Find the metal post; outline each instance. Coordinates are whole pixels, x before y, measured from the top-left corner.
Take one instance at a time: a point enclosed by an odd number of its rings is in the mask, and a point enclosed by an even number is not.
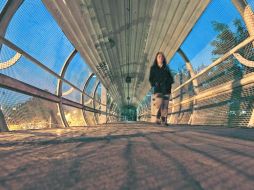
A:
[[[90,81],[95,74],[93,73],[92,72],[85,82],[83,90],[84,93],[82,95],[82,105],[86,104],[85,103],[85,97],[84,92],[85,94],[86,88],[87,88]],[[94,124],[90,122],[87,117],[87,114],[85,112],[87,111],[84,109],[82,110],[83,112],[84,119],[87,125],[91,125]]]
[[[186,67],[190,74],[191,78],[195,76],[195,73],[189,59],[187,57],[185,53],[179,48],[177,51],[179,54],[183,59],[185,61]],[[195,79],[192,81],[193,85],[194,93],[197,95],[199,91],[198,88],[198,83],[197,79]]]
[[[0,109],[0,132],[9,131],[6,123],[4,115],[1,109],[1,106]]]
[[[103,112],[107,112],[107,105],[106,107],[107,103],[107,92],[106,88],[102,85],[101,86],[101,105],[102,103],[101,107],[101,111]],[[107,123],[106,122],[107,118],[106,117],[107,115],[102,114],[99,119],[99,124]]]
[[[180,56],[184,59],[186,66],[186,67],[190,74],[191,78],[195,76],[195,73],[192,66],[190,61],[186,55],[182,50],[182,49],[179,48],[177,52],[178,52]],[[197,79],[195,79],[192,81],[193,87],[194,96],[195,94],[196,96],[199,92],[198,86],[198,82]],[[191,113],[192,112],[189,119],[188,124],[191,124],[192,119],[193,115],[195,102],[193,100],[192,106],[191,110],[192,109]]]
[[[254,15],[252,10],[250,6],[250,5],[247,4],[246,0],[231,0],[234,5],[237,9],[241,15],[245,23],[250,36],[253,36],[254,34]],[[253,44],[254,46],[254,43]]]
[[[70,64],[71,61],[77,53],[77,51],[78,50],[74,49],[69,56],[63,65],[62,70],[61,68],[60,76],[63,77],[64,77],[65,74],[69,64]],[[66,127],[70,127],[65,117],[65,115],[62,103],[62,98],[61,101],[57,104],[58,106],[58,112],[60,113],[60,117],[63,125]],[[62,97],[62,91],[63,81],[59,79],[58,78],[57,89],[57,95],[58,97]]]

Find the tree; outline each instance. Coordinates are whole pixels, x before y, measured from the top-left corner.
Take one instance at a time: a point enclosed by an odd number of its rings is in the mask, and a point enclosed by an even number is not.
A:
[[[215,40],[211,42],[211,44],[214,48],[212,52],[213,55],[218,55],[218,56],[214,58],[216,59],[222,55],[223,55],[231,49],[236,45],[237,45],[237,41],[234,33],[229,29],[228,25],[221,23],[214,21],[213,20],[212,25],[214,29],[214,30],[218,32],[218,35],[217,35]]]
[[[214,21],[212,23],[214,30],[218,32],[217,38],[210,43],[214,48],[212,54],[215,56],[214,59],[220,57],[229,51],[248,37],[248,32],[246,28],[243,24],[241,20],[235,19],[233,22],[233,29],[230,29],[228,25]],[[241,64],[231,55],[227,60],[217,66],[214,71],[213,76],[208,82],[212,83],[216,83],[225,82],[230,80],[234,80],[238,81],[240,79],[246,74],[254,71],[254,69]],[[228,125],[230,126],[237,125],[241,121],[240,116],[236,114],[242,109],[241,106],[242,102],[246,103],[242,96],[242,92],[243,90],[241,86],[237,87],[239,88],[234,88],[232,92],[229,100],[226,101],[229,106],[228,115]],[[245,58],[249,60],[253,60],[254,56],[251,43],[250,43],[236,52],[240,54]],[[248,104],[252,105],[252,101],[247,103]]]
[[[233,25],[235,29],[235,32],[231,30],[227,24],[216,22],[218,21],[213,21],[212,23],[213,29],[219,33],[216,37],[216,39],[211,42],[211,44],[214,48],[212,52],[212,53],[215,57],[212,59],[215,60],[223,55],[231,49],[240,43],[245,39],[248,37],[248,32],[246,28],[240,19],[236,19],[233,21]],[[252,60],[254,59],[254,56],[252,48],[252,44],[250,43],[243,48],[238,51],[241,55],[247,59]],[[251,68],[244,65],[241,65],[242,69],[244,73],[242,74],[246,74],[254,71],[254,68]],[[232,61],[232,57],[227,60],[228,62]],[[238,62],[234,62],[234,64],[239,64]]]

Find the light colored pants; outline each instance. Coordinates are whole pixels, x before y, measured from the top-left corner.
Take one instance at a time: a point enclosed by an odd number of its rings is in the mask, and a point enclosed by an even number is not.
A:
[[[162,117],[164,117],[167,121],[168,109],[169,99],[169,95],[163,95],[160,93],[155,93],[157,94],[153,94],[152,97],[151,111],[152,115],[152,122],[156,122],[157,121]]]

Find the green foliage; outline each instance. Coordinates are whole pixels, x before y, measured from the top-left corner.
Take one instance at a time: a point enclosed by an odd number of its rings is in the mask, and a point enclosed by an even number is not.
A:
[[[248,32],[245,26],[241,20],[236,18],[233,22],[233,26],[234,26],[233,30],[229,28],[230,27],[226,24],[215,21],[212,22],[213,29],[218,32],[218,34],[215,39],[211,43],[211,44],[214,48],[212,51],[213,56],[214,54],[213,61],[217,59],[229,51],[248,37]],[[252,60],[254,59],[252,44],[250,43],[243,48],[238,51],[241,55],[247,59]],[[244,74],[246,74],[254,71],[254,69],[241,65],[243,73]],[[227,60],[228,62],[232,62],[233,61],[233,57],[232,57]],[[234,64],[240,64],[236,61],[234,61]]]
[[[238,44],[239,43],[238,36],[238,31],[236,33],[230,30],[229,26],[225,24],[217,22],[218,21],[213,21],[212,24],[214,30],[218,32],[218,35],[217,35],[215,40],[211,42],[211,44],[214,48],[212,52],[213,55],[218,55],[218,56],[214,58],[216,59],[222,55],[223,55]],[[241,21],[235,20],[234,24],[236,27],[240,29],[242,29],[241,26]],[[235,24],[239,24],[237,26]]]

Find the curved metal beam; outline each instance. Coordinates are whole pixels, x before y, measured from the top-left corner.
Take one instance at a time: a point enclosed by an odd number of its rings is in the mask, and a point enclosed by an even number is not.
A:
[[[62,93],[63,96],[66,96],[70,94],[74,91],[74,88],[71,87],[70,89]]]
[[[246,0],[231,0],[234,5],[242,17],[244,21],[247,28],[248,32],[250,36],[254,36],[254,16],[253,12],[251,8],[248,4]],[[254,42],[252,42],[253,48],[254,46]]]
[[[89,83],[89,82],[91,79],[95,74],[93,73],[92,72],[85,82],[84,89],[83,87],[83,92],[85,92],[86,89]],[[90,124],[87,119],[86,116],[85,110],[84,109],[82,110],[84,119],[87,125]],[[82,94],[81,97],[82,106],[83,105],[85,104],[84,100],[85,102],[84,94]],[[92,100],[93,102],[93,99],[91,97],[91,99],[87,101],[89,101]]]
[[[61,78],[64,78],[64,76],[66,72],[68,66],[75,55],[76,55],[77,51],[78,50],[74,49],[69,56],[63,65],[62,70],[61,68],[60,74]],[[65,127],[70,127],[66,119],[64,112],[63,105],[62,106],[62,101],[61,101],[56,105],[58,105],[58,109],[60,113],[60,116],[61,120]],[[63,93],[62,95],[62,89],[63,81],[58,79],[57,90],[57,95],[58,97],[62,97]]]
[[[225,60],[234,53],[251,42],[253,42],[254,40],[254,36],[251,36],[247,38],[239,44],[237,45],[229,51],[227,52],[219,58],[216,60],[211,64],[202,70],[197,74],[195,76],[188,80],[184,83],[179,86],[175,89],[172,91],[174,92],[178,91],[180,89],[184,86],[188,84],[194,80],[195,79],[207,72],[214,67],[218,65]]]
[[[232,0],[233,3],[241,15],[246,25],[248,32],[250,36],[254,36],[254,14],[251,8],[248,4],[246,0]],[[249,121],[248,127],[253,127],[254,125],[254,110],[253,108],[251,117]],[[252,66],[254,66],[253,62],[247,61],[249,60],[241,62],[239,59],[238,61],[247,66],[254,67]],[[254,47],[254,42],[252,42],[252,47]],[[235,55],[234,56],[237,58]],[[247,65],[246,64],[247,62]]]
[[[55,72],[49,68],[44,64],[39,61],[26,52],[16,45],[10,41],[5,38],[1,36],[0,37],[0,42],[6,45],[17,52],[21,53],[23,56],[29,60],[34,64],[38,66],[55,77],[59,80],[61,80],[66,83],[73,88],[81,93],[85,93],[81,90],[76,86],[69,81],[59,75]],[[86,94],[89,98],[90,96]]]
[[[17,52],[13,57],[8,60],[4,62],[0,62],[0,70],[5,69],[12,66],[17,63],[17,61],[21,58],[21,54]]]
[[[248,67],[254,67],[254,61],[248,60],[246,59],[238,53],[233,53],[234,57],[242,64]]]
[[[21,5],[24,1],[25,0],[8,0],[8,1],[0,14],[0,36],[5,36],[5,33],[10,22],[12,18]],[[1,50],[1,46],[0,44],[0,48]]]
[[[98,87],[100,83],[100,81],[98,81],[93,93],[93,99],[96,100],[96,98],[95,98]],[[97,125],[99,123],[97,118],[96,115],[98,113],[94,113],[94,118],[96,122]],[[95,110],[95,101],[93,101],[93,106]],[[97,102],[98,102],[98,101],[97,100]]]
[[[84,90],[86,89],[91,79],[95,74],[93,73],[91,73],[87,80],[86,80],[83,91],[86,92]]]
[[[247,4],[246,0],[231,0],[234,5],[237,9],[242,17],[244,17],[244,13],[245,7],[249,4]]]

